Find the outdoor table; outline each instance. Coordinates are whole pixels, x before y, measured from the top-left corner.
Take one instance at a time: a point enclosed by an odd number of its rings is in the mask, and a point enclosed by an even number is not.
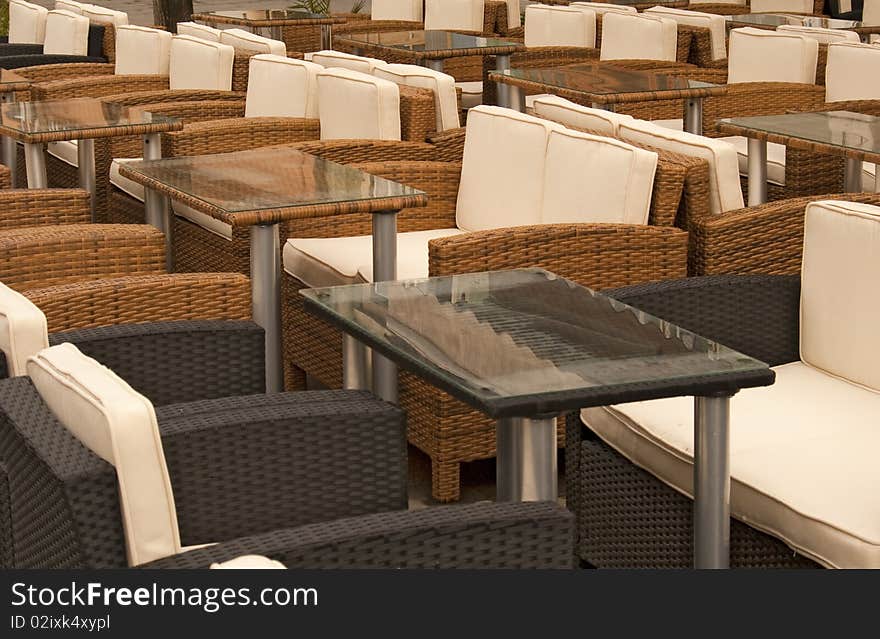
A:
[[[845,111],[829,111],[719,119],[718,130],[726,135],[741,135],[748,138],[748,205],[753,206],[767,202],[767,143],[771,142],[806,151],[846,157],[844,185],[847,192],[862,192],[862,161],[880,163],[880,117]],[[875,191],[880,191],[880,181],[875,175]]]
[[[443,71],[444,60],[458,57],[477,56],[496,56],[496,69],[502,71],[510,68],[510,54],[526,49],[523,43],[494,38],[440,30],[416,30],[411,31],[347,34],[337,37],[337,41],[355,49],[360,54],[366,54],[383,59],[390,57],[395,60],[401,56],[411,57],[413,62],[437,71]],[[498,84],[498,101],[504,106],[507,102],[504,85]]]
[[[695,396],[694,515],[695,567],[728,567],[729,557],[729,398],[741,388],[771,385],[776,375],[765,364],[541,269],[516,270],[304,290],[305,308],[411,372],[497,420],[497,501],[540,501],[557,499],[557,415],[582,408],[685,395]]]
[[[647,0],[607,0],[607,3],[617,5],[634,7],[638,11],[643,11],[654,6],[660,6],[674,8],[685,8],[690,4],[689,0],[662,0],[654,2]],[[569,5],[572,0],[543,0],[542,4],[561,5]]]
[[[10,70],[0,69],[0,105],[15,101],[15,92],[24,91],[29,90],[31,82],[26,78]],[[16,187],[17,163],[17,152],[15,140],[5,135],[2,138],[2,162],[10,169],[12,185]]]
[[[521,112],[525,110],[524,98],[520,89],[526,89],[538,93],[550,93],[582,103],[589,102],[594,107],[613,111],[616,104],[676,99],[684,99],[686,104],[684,116],[684,130],[693,133],[702,134],[702,101],[704,97],[720,95],[727,91],[726,85],[718,85],[660,73],[626,69],[600,62],[543,68],[512,69],[489,73],[491,80],[514,87],[509,93],[508,106]]]
[[[839,19],[817,16],[808,16],[795,14],[773,13],[752,13],[748,14],[724,15],[728,29],[740,27],[753,27],[773,30],[777,27],[784,25],[817,27],[829,29],[844,29],[849,30],[864,26],[861,22],[850,20]]]
[[[141,107],[126,107],[93,98],[76,98],[57,101],[33,102],[14,102],[3,104],[0,110],[0,134],[24,144],[28,188],[47,188],[47,178],[44,145],[49,142],[78,140],[78,166],[80,185],[91,194],[91,209],[94,220],[95,190],[95,164],[94,139],[138,135],[143,136],[144,158],[155,159],[161,157],[161,133],[182,130],[182,120],[161,115],[155,115]],[[155,195],[147,194],[147,201],[155,200]]]
[[[336,16],[312,13],[302,10],[284,9],[265,10],[261,8],[239,11],[216,11],[193,14],[192,19],[211,24],[223,24],[244,26],[256,33],[257,29],[268,28],[271,38],[283,41],[283,27],[300,27],[321,26],[321,49],[330,49],[332,45],[332,25],[346,23],[345,18]]]
[[[421,191],[289,148],[263,148],[232,153],[124,163],[119,172],[132,180],[234,227],[250,227],[250,269],[253,319],[265,329],[267,393],[283,390],[280,301],[281,255],[279,224],[288,220],[362,213],[372,213],[373,261],[375,281],[396,279],[396,216],[401,209],[427,205],[427,196]],[[373,369],[374,388],[379,396],[396,402],[396,368],[382,358],[374,358]]]

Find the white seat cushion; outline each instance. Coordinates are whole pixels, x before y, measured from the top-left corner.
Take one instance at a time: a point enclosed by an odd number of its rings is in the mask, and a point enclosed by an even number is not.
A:
[[[562,130],[561,125],[504,108],[483,105],[469,111],[463,155],[463,163],[457,199],[456,219],[458,228],[473,231],[541,223],[541,204],[543,196],[543,181],[537,177],[544,175],[548,135],[553,130]]]
[[[68,11],[54,10],[48,13],[46,21],[45,38],[43,52],[47,54],[73,55],[84,56],[88,54],[88,43],[89,19]]]
[[[600,53],[600,60],[631,59],[642,59],[675,61],[677,57],[677,25],[675,21],[645,14],[623,14],[611,13],[603,17]]]
[[[287,569],[281,562],[258,555],[244,555],[224,562],[214,563],[210,565],[210,569],[246,569],[250,570],[257,569]]]
[[[213,217],[196,210],[177,200],[172,200],[172,210],[175,215],[189,221],[206,230],[218,236],[228,240],[232,240],[233,232],[232,226]]]
[[[222,31],[218,29],[197,23],[193,22],[181,22],[177,24],[177,34],[190,36],[205,40],[219,43]]]
[[[750,9],[752,13],[770,13],[777,12],[801,14],[812,14],[814,10],[814,5],[813,0],[751,0],[750,5]]]
[[[287,56],[287,49],[286,44],[282,41],[272,39],[265,37],[237,28],[221,31],[220,38],[220,43],[239,49],[274,55],[283,56]]]
[[[229,91],[232,85],[232,73],[235,51],[233,47],[219,43],[184,35],[173,36],[171,47],[169,85],[171,89],[199,89]]]
[[[535,4],[526,7],[525,32],[524,44],[528,47],[561,46],[586,47],[592,48],[596,47],[596,13],[583,6],[556,6]]]
[[[880,339],[876,330],[880,319],[880,297],[865,291],[873,291],[880,273],[880,208],[862,203],[821,201],[808,204],[805,214],[803,260],[801,274],[800,341],[801,359],[806,363],[831,375],[865,387],[875,392],[880,392]]]
[[[619,5],[608,3],[580,2],[573,2],[568,6],[579,6],[586,7],[593,11],[598,15],[603,15],[607,13],[623,13],[634,14],[638,12],[634,6],[623,5]]]
[[[384,66],[376,68],[372,74],[376,77],[391,81],[397,84],[427,89],[431,90],[434,94],[436,122],[437,131],[443,131],[460,127],[457,98],[454,78],[447,74],[416,65],[404,64],[389,64]]]
[[[318,118],[318,102],[317,75],[324,69],[320,65],[309,62],[271,54],[261,54],[250,57],[245,117],[277,117]]]
[[[54,9],[67,10],[77,14],[82,14],[85,7],[90,6],[86,3],[81,3],[74,0],[55,0]]]
[[[710,212],[715,214],[743,208],[744,204],[739,177],[740,173],[736,147],[726,141],[673,130],[650,122],[635,119],[620,124],[619,135],[621,139],[640,145],[645,145],[706,160],[709,165],[709,198]]]
[[[372,236],[355,236],[354,237],[332,238],[288,239],[283,250],[283,264],[285,272],[312,287],[330,286],[369,282],[373,280],[372,261]],[[402,233],[397,233],[397,279],[413,279],[428,277],[428,244],[429,240],[463,234],[459,229],[452,228]]]
[[[862,22],[863,26],[876,26],[880,25],[880,3],[869,1],[863,4]]]
[[[533,104],[534,116],[550,120],[573,128],[608,136],[616,136],[620,123],[632,120],[632,116],[620,114],[605,110],[586,107],[557,96],[545,95],[535,96]]]
[[[850,100],[873,100],[880,99],[880,89],[877,82],[865,81],[866,78],[876,78],[880,72],[880,47],[855,43],[835,43],[828,46],[826,69],[826,102]]]
[[[327,68],[342,68],[367,74],[372,74],[377,67],[383,66],[388,63],[382,60],[363,56],[359,56],[338,51],[327,50],[306,54],[306,59]]]
[[[74,140],[72,141],[49,142],[47,145],[47,152],[52,156],[64,162],[73,167],[78,167],[78,141]]]
[[[862,190],[866,192],[873,192],[877,191],[876,186],[876,166],[874,163],[864,162],[863,163],[862,186]]]
[[[414,21],[421,22],[423,19],[423,9],[421,0],[372,0],[370,12],[372,20],[393,20]]]
[[[40,309],[22,294],[0,283],[0,351],[5,357],[6,368],[9,377],[26,375],[26,362],[29,357],[48,347],[48,334],[46,317]]]
[[[767,178],[768,182],[781,186],[785,186],[785,161],[786,157],[785,146],[777,143],[767,143]],[[740,174],[744,176],[748,174],[748,139],[743,136],[726,136],[718,139],[729,143],[733,145],[737,152]]]
[[[112,160],[110,170],[110,183],[118,188],[127,194],[141,202],[145,202],[145,187],[141,184],[133,181],[126,177],[121,175],[119,169],[120,165],[131,162],[140,160],[143,158],[117,158]]]
[[[318,104],[321,127],[321,139],[366,139],[401,140],[399,91],[398,86],[393,82],[355,71],[339,68],[324,69],[318,76]]]
[[[682,118],[673,118],[675,119],[670,119],[650,120],[655,124],[662,127],[677,131],[684,131],[684,123]]]
[[[656,6],[645,10],[645,13],[671,19],[680,24],[697,27],[707,28],[710,33],[713,60],[725,59],[726,55],[726,19],[720,15],[660,6]]]
[[[10,0],[9,5],[8,43],[35,44],[44,44],[46,23],[48,12],[46,8],[20,0]]]
[[[740,28],[731,30],[729,44],[728,83],[757,82],[785,82],[815,84],[818,53],[818,41],[795,33],[775,31],[753,28]]]
[[[615,139],[565,129],[560,131],[551,131],[548,142],[541,213],[541,222],[546,224],[567,223],[608,223],[647,224],[658,157],[656,153],[635,147]]]
[[[169,75],[170,52],[172,36],[169,32],[150,28],[129,25],[117,27],[116,32],[116,50],[115,75],[160,75],[165,76]]]
[[[83,354],[72,344],[67,343],[43,350],[27,361],[27,372],[41,397],[58,420],[85,446],[98,456],[115,467],[119,486],[120,503],[130,565],[136,565],[178,553],[181,549],[175,505],[154,409],[149,400],[138,393],[109,369]]]
[[[880,568],[880,500],[876,498],[880,477],[880,464],[876,464],[876,452],[880,447],[876,416],[880,410],[880,395],[832,377],[799,362],[777,367],[774,386],[744,390],[732,398],[730,424],[731,515],[780,539],[823,565],[844,568]],[[582,411],[582,418],[598,436],[633,462],[685,495],[693,496],[693,400],[687,396]]]
[[[482,81],[471,81],[467,82],[455,82],[456,88],[461,89],[461,103],[463,108],[468,109],[481,105],[483,101],[483,85]]]
[[[82,15],[90,20],[90,22],[97,24],[109,24],[117,27],[121,26],[128,25],[129,21],[127,13],[120,11],[109,9],[95,5],[87,5],[82,5]]]
[[[425,30],[449,30],[482,32],[484,25],[484,0],[425,0]]]
[[[853,42],[858,43],[861,41],[857,32],[840,29],[833,29],[796,25],[781,25],[776,28],[777,31],[797,33],[817,40],[817,42],[824,44],[829,44],[837,42]]]

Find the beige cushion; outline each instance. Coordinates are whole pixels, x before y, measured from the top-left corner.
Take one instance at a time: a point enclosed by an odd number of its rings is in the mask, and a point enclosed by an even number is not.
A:
[[[711,213],[718,213],[743,208],[744,204],[739,177],[740,173],[736,148],[726,141],[674,130],[650,122],[634,119],[620,124],[619,135],[622,139],[640,145],[645,145],[706,160],[709,165],[709,203]]]
[[[876,2],[876,0],[865,0],[863,5],[862,22],[863,26],[876,26],[880,25],[880,3]]]
[[[880,297],[873,294],[880,271],[880,207],[860,203],[821,201],[808,204],[805,214],[804,247],[801,276],[800,343],[801,360],[829,374],[866,387],[876,392],[880,391],[880,340],[876,331],[880,318]]]
[[[72,344],[67,343],[43,350],[27,361],[27,372],[44,401],[55,416],[84,446],[115,467],[119,486],[120,503],[130,565],[136,565],[178,553],[181,549],[175,505],[154,410],[149,400],[138,393],[109,369],[83,354]]]
[[[173,199],[171,204],[173,213],[177,216],[195,224],[200,227],[224,239],[231,240],[233,235],[232,226],[202,212],[196,210],[186,205],[179,201]]]
[[[272,39],[251,33],[242,29],[235,28],[221,31],[220,42],[238,49],[253,51],[281,56],[287,56],[287,45],[282,41]]]
[[[837,42],[853,42],[858,43],[861,41],[857,32],[840,29],[833,29],[796,25],[781,25],[776,28],[777,31],[795,33],[816,39],[820,43],[825,44],[829,44]]]
[[[880,431],[875,420],[880,408],[880,395],[825,374],[798,361],[776,368],[776,382],[773,386],[743,390],[732,398],[730,424],[731,513],[734,517],[785,541],[788,545],[824,565],[845,568],[880,568],[880,504],[876,490],[880,482],[880,464],[876,464],[876,452],[880,447]],[[645,468],[670,486],[690,497],[693,493],[693,400],[687,396],[584,411],[581,416],[594,432],[638,466]]]
[[[120,174],[119,165],[139,160],[142,158],[117,158],[112,160],[110,168],[110,183],[118,188],[127,194],[141,202],[145,202],[144,187],[142,184],[135,182]]]
[[[69,141],[51,142],[47,143],[47,152],[52,156],[64,162],[73,167],[78,167],[78,140]]]
[[[880,99],[880,87],[876,81],[866,81],[866,79],[880,77],[880,47],[855,43],[838,43],[829,45],[826,69],[826,102],[848,100],[873,100]]]
[[[480,105],[483,101],[483,85],[482,81],[470,81],[466,82],[455,82],[456,89],[461,89],[461,102],[462,108],[469,109]]]
[[[312,287],[330,286],[369,282],[373,280],[372,261],[372,237],[368,235],[339,238],[288,239],[283,250],[283,265],[286,272]],[[413,279],[428,277],[428,244],[430,240],[462,234],[461,230],[453,228],[397,233],[397,279]]]
[[[407,64],[389,64],[378,68],[373,71],[373,76],[394,82],[399,85],[417,87],[431,90],[434,95],[436,123],[437,132],[460,127],[457,98],[454,78],[447,74],[419,66]]]
[[[617,140],[566,129],[550,132],[548,143],[540,221],[547,224],[562,223],[593,223],[600,222],[634,224],[647,224],[658,157],[656,153],[635,147]]]
[[[235,53],[234,47],[185,35],[173,36],[171,47],[169,84],[171,90],[182,89],[231,90],[232,80],[232,71]]]
[[[10,377],[26,375],[26,362],[29,357],[48,347],[48,333],[46,317],[40,309],[22,294],[0,283],[0,351],[5,356],[6,368]]]
[[[750,0],[750,9],[752,13],[770,13],[777,12],[801,14],[813,14],[814,6],[813,0]]]
[[[44,44],[46,24],[48,12],[46,8],[20,0],[11,0],[9,4],[9,16],[8,39],[9,43],[34,44]]]
[[[767,142],[767,181],[780,186],[785,186],[785,145]],[[733,145],[736,150],[736,155],[739,162],[739,175],[749,175],[749,140],[743,135],[731,135],[718,139]]]
[[[752,28],[740,28],[730,31],[728,74],[728,83],[757,82],[785,82],[815,84],[818,51],[818,43],[815,39],[806,37],[799,34]]]
[[[318,118],[318,106],[317,75],[323,68],[319,65],[310,62],[269,54],[261,54],[250,57],[245,117],[277,117]]]
[[[127,13],[106,8],[95,5],[82,5],[82,15],[88,18],[92,23],[99,24],[110,24],[117,27],[130,24]]]
[[[350,54],[338,51],[326,50],[315,52],[310,54],[306,54],[306,59],[327,68],[342,68],[367,74],[372,74],[376,68],[388,64],[384,61],[379,59]]]
[[[177,35],[186,35],[214,42],[220,42],[222,30],[193,22],[181,22],[177,24]]]
[[[91,6],[89,4],[77,2],[74,0],[55,0],[54,9],[67,10],[77,14],[82,14],[85,7]]]
[[[690,0],[689,5],[710,4],[724,4],[736,6],[745,6],[748,4],[748,0]]]
[[[560,46],[589,47],[593,49],[596,45],[596,13],[583,6],[554,6],[537,4],[526,7],[525,38],[524,42],[527,47]]]
[[[603,17],[600,60],[629,59],[643,59],[675,61],[677,56],[677,25],[675,21],[645,14],[633,15],[612,13]]]
[[[423,18],[422,0],[372,0],[370,12],[372,20],[397,20],[421,22]]]
[[[508,29],[514,29],[522,26],[521,19],[521,5],[519,0],[505,0],[507,9],[507,25]]]
[[[535,98],[532,104],[535,116],[556,122],[572,128],[589,131],[601,135],[616,136],[620,122],[633,120],[632,116],[620,114],[605,110],[585,107],[560,97],[546,94]]]
[[[726,59],[726,21],[724,16],[708,13],[671,8],[671,7],[656,6],[645,10],[646,14],[655,15],[673,20],[680,24],[697,27],[707,28],[710,33],[713,60]]]
[[[89,20],[83,16],[61,10],[53,10],[48,13],[46,21],[45,36],[43,51],[46,54],[74,55],[85,56],[88,52],[88,42]]]
[[[165,76],[169,75],[170,54],[172,35],[166,31],[137,26],[121,26],[116,28],[116,50],[115,75],[161,75]]]
[[[878,192],[876,180],[876,164],[868,162],[863,162],[862,186],[862,190],[866,192]]]
[[[629,13],[633,14],[637,13],[636,7],[625,5],[619,5],[608,3],[578,2],[573,2],[568,6],[579,6],[586,7],[593,11],[598,15],[603,15],[606,13]]]
[[[425,30],[452,30],[482,32],[484,25],[484,0],[425,0]]]
[[[257,569],[287,569],[281,562],[258,555],[244,555],[224,562],[214,563],[210,565],[210,569],[246,569],[250,570]]]
[[[458,228],[473,231],[541,223],[541,206],[543,195],[543,181],[538,177],[544,175],[548,136],[551,131],[564,129],[561,125],[504,108],[491,106],[479,106],[469,112],[464,146],[462,171],[457,199],[456,219]]]
[[[332,68],[324,70],[318,74],[318,104],[321,127],[321,139],[366,139],[401,140],[399,91],[398,86],[393,82],[348,69]]]

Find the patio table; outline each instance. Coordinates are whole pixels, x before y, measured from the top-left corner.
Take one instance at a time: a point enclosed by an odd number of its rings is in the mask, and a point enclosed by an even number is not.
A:
[[[774,30],[779,26],[787,25],[816,27],[830,29],[844,29],[849,30],[863,26],[861,22],[851,20],[839,19],[817,16],[807,16],[795,14],[773,13],[751,13],[749,14],[737,14],[724,16],[728,29],[742,27],[753,27]]]
[[[829,111],[719,119],[718,131],[730,135],[740,135],[748,138],[748,205],[753,206],[767,202],[767,143],[771,142],[806,151],[839,156],[846,158],[844,183],[846,192],[862,192],[862,161],[880,163],[880,117],[845,111]],[[880,191],[880,182],[875,175],[875,191]]]
[[[15,101],[15,92],[24,91],[29,90],[31,82],[26,78],[10,70],[0,69],[0,105]],[[16,187],[17,162],[16,141],[7,136],[3,136],[2,141],[2,162],[10,169],[12,185]]]
[[[729,559],[729,398],[741,388],[771,385],[776,375],[763,363],[541,269],[523,269],[404,281],[303,290],[306,309],[460,400],[497,420],[497,501],[540,501],[557,499],[557,458],[556,417],[561,413],[589,407],[685,395],[695,396],[694,523],[696,567],[727,567]]]
[[[402,56],[410,57],[414,63],[439,71],[443,71],[444,60],[458,57],[479,56],[496,56],[496,70],[502,71],[510,68],[510,54],[525,50],[525,45],[520,42],[442,30],[415,30],[407,31],[347,34],[338,37],[337,41],[355,49],[360,54],[366,54],[383,59],[389,55],[395,58]],[[501,94],[505,89],[504,85],[498,84],[498,97],[500,104],[505,105],[507,101],[506,95]]]
[[[266,336],[266,392],[278,392],[283,389],[280,304],[281,258],[279,224],[288,220],[361,213],[372,213],[373,261],[375,281],[396,279],[396,215],[403,208],[427,206],[427,196],[419,190],[293,149],[272,147],[232,153],[124,163],[119,172],[126,177],[231,226],[250,228],[250,272],[254,320],[264,328]],[[396,402],[396,370],[391,363],[378,356],[373,363],[373,386],[378,396]]]
[[[507,106],[522,112],[525,108],[523,95],[519,89],[526,89],[539,93],[548,93],[571,99],[580,103],[591,103],[594,108],[602,108],[613,111],[616,104],[676,99],[684,99],[686,103],[684,118],[684,131],[702,134],[702,101],[704,97],[720,95],[727,91],[726,85],[718,85],[660,73],[626,69],[600,62],[576,64],[558,67],[513,69],[489,73],[489,79],[512,87]]]
[[[153,114],[141,107],[126,107],[93,98],[76,98],[66,100],[38,102],[14,102],[3,104],[0,110],[0,134],[24,144],[28,188],[47,188],[47,178],[44,145],[49,142],[77,140],[78,164],[80,185],[92,195],[91,207],[94,220],[95,176],[94,139],[138,135],[143,136],[144,157],[153,159],[161,156],[161,133],[183,129],[183,122],[179,119]],[[147,194],[147,201],[155,198],[155,194]]]
[[[217,11],[194,13],[191,19],[210,24],[222,24],[243,26],[256,33],[258,29],[265,28],[269,29],[270,37],[276,40],[283,40],[283,27],[302,27],[321,26],[321,49],[328,49],[332,48],[332,25],[346,23],[345,17],[313,13],[301,10],[287,9],[251,9],[239,11]]]

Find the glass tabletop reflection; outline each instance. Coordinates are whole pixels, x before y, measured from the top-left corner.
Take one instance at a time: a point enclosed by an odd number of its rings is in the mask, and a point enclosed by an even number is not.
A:
[[[509,47],[513,50],[524,49],[524,44],[498,38],[478,36],[448,31],[434,30],[415,30],[411,31],[380,32],[368,33],[345,34],[340,37],[348,41],[399,50],[425,53],[443,51],[451,51],[471,49],[493,49]]]
[[[200,12],[199,16],[205,16],[235,19],[244,21],[299,20],[314,20],[329,19],[328,15],[293,9],[252,9],[240,11],[220,11]]]
[[[638,390],[655,397],[684,386],[686,395],[737,378],[742,387],[772,383],[773,375],[767,365],[631,307],[537,268],[305,290],[306,306],[360,340],[493,417],[554,413],[568,408],[612,403],[616,392]]]
[[[811,142],[874,154],[880,153],[880,117],[845,111],[828,111],[830,112],[798,113],[778,115],[720,119],[719,123],[732,125],[759,132],[804,140]]]
[[[791,14],[758,13],[756,14],[738,14],[724,16],[728,24],[740,24],[760,26],[775,27],[786,25],[815,27],[833,29],[850,29],[862,26],[861,22],[850,20]]]
[[[158,114],[154,114],[142,107],[128,107],[91,98],[78,98],[68,100],[37,102],[15,102],[4,104],[0,110],[0,127],[16,133],[37,135],[54,133],[101,129],[112,129],[150,125],[162,127],[176,128],[181,125],[178,119]]]

